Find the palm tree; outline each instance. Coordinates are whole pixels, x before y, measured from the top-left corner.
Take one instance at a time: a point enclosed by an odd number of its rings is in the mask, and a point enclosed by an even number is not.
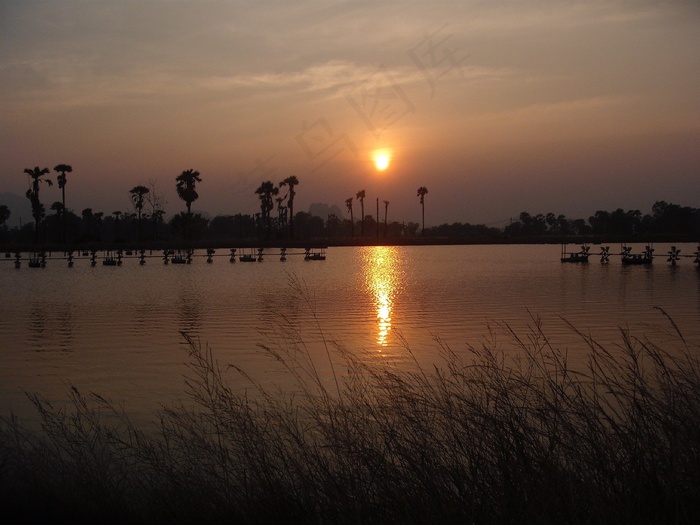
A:
[[[420,202],[422,209],[422,234],[424,234],[425,226],[424,200],[424,196],[428,193],[427,187],[422,186],[418,188],[417,192],[417,196],[420,197]]]
[[[46,182],[50,187],[54,184],[49,178],[43,179],[41,178],[51,171],[47,168],[40,169],[38,166],[32,169],[28,168],[23,171],[32,178],[31,187],[27,190],[26,195],[30,201],[32,209],[32,214],[35,221],[35,228],[34,243],[38,243],[38,228],[41,220],[45,213],[45,209],[39,199],[40,182]]]
[[[353,197],[349,197],[351,198],[346,199],[345,203],[350,213],[351,223],[351,235],[354,239],[354,226],[353,207],[352,209],[353,201]]]
[[[357,192],[356,197],[360,202],[361,204],[361,237],[364,237],[364,206],[365,190],[361,190]]]
[[[66,243],[66,219],[65,196],[65,187],[67,180],[66,173],[72,173],[72,166],[65,164],[59,164],[54,167],[54,171],[60,174],[56,176],[58,185],[62,192],[62,241],[65,246]]]
[[[194,169],[190,169],[182,172],[176,179],[176,187],[178,196],[186,203],[188,222],[191,218],[191,203],[198,199],[198,194],[196,191],[196,183],[201,182],[200,173]],[[188,229],[186,224],[183,230],[183,236],[186,240],[188,236]]]
[[[385,200],[383,202],[385,207],[384,226],[385,224],[384,233],[384,237],[388,236],[387,235],[387,219],[388,211],[389,201]]]
[[[182,172],[176,179],[176,187],[178,196],[186,203],[187,211],[188,215],[191,215],[191,203],[198,199],[198,194],[196,191],[196,183],[201,182],[200,173],[194,169],[190,169]]]
[[[298,178],[293,175],[286,178],[278,184],[280,187],[285,186],[289,186],[289,205],[288,205],[290,217],[290,238],[293,239],[294,237],[294,202],[295,192],[294,187],[299,184]]]
[[[255,193],[258,194],[261,202],[261,210],[262,218],[266,223],[266,238],[269,239],[271,227],[270,220],[270,211],[274,208],[273,196],[279,194],[279,189],[273,185],[272,181],[263,181],[260,187],[255,190]]]
[[[142,219],[142,212],[144,205],[144,196],[149,193],[149,189],[142,185],[138,185],[133,188],[129,191],[132,202],[135,209],[137,213],[138,229],[138,238],[139,244],[141,241]]]
[[[278,225],[280,228],[286,225],[287,221],[287,211],[288,207],[283,205],[286,198],[286,197],[277,197],[275,200],[277,203],[278,219],[277,217]]]

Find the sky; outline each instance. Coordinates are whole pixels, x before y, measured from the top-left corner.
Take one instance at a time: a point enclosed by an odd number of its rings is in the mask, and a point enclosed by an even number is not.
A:
[[[597,210],[638,209],[647,214],[656,200],[700,208],[700,2],[692,1],[406,1],[305,1],[73,0],[51,1],[1,0],[0,17],[0,195],[15,194],[27,201],[25,210],[14,210],[12,219],[30,221],[26,168],[70,164],[65,205],[78,214],[87,206],[98,212],[133,211],[128,192],[133,186],[152,184],[165,197],[168,216],[186,209],[175,193],[175,177],[188,168],[200,171],[199,198],[191,208],[211,215],[259,212],[255,190],[265,179],[276,183],[293,174],[299,178],[294,211],[306,210],[312,202],[336,205],[346,212],[345,200],[365,189],[365,213],[376,213],[376,199],[389,201],[389,220],[421,222],[417,188],[425,185],[425,226],[456,222],[504,226],[523,211],[587,218]],[[46,207],[62,198],[56,185],[40,189]],[[391,156],[388,167],[380,172],[372,159],[380,149]]]

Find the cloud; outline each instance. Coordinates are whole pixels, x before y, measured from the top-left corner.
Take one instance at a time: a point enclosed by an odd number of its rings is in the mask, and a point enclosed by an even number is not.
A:
[[[309,164],[295,140],[303,121],[325,117],[335,131],[349,134],[358,149],[374,147],[376,141],[350,97],[356,102],[383,82],[400,87],[415,109],[382,133],[381,140],[393,140],[411,162],[406,171],[434,173],[435,192],[447,177],[433,168],[439,158],[451,163],[454,178],[462,176],[476,156],[510,160],[515,167],[537,141],[546,146],[559,140],[572,148],[591,137],[614,138],[629,132],[697,129],[698,101],[697,96],[698,0],[659,2],[651,0],[578,3],[560,0],[514,0],[298,1],[268,0],[256,3],[240,1],[144,0],[140,2],[67,0],[61,2],[8,0],[0,7],[0,70],[1,152],[6,164],[18,167],[55,155],[72,163],[84,158],[83,172],[104,173],[103,163],[125,162],[134,176],[195,159],[198,168],[230,165],[253,166],[255,158],[272,158],[281,167]],[[420,65],[409,52],[424,43],[425,35],[439,33],[460,56],[447,75],[428,53]],[[334,176],[341,179],[362,170],[350,155]],[[19,180],[14,169],[0,180],[6,189]]]
[[[313,65],[297,71],[235,74],[225,76],[217,75],[202,79],[199,83],[203,87],[216,90],[225,90],[238,87],[287,89],[291,87],[296,87],[304,91],[336,90],[344,88],[371,75],[374,68],[358,65],[351,62],[340,60],[333,60],[322,64]]]

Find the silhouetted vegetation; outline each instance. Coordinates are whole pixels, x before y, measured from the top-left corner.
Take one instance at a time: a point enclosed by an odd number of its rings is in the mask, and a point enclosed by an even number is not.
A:
[[[192,220],[191,205],[199,196],[196,190],[196,184],[201,181],[200,173],[194,169],[189,169],[182,172],[176,179],[176,190],[179,197],[185,202],[187,209],[187,215],[181,217],[180,221],[176,222],[177,226],[176,231],[181,232],[184,239],[189,241],[189,222]]]
[[[65,206],[66,173],[72,172],[72,166],[60,164],[54,168],[59,174],[57,178],[62,194],[62,202],[55,201],[50,209],[57,212],[48,216],[39,198],[40,182],[52,182],[41,177],[49,173],[48,168],[25,169],[31,180],[27,196],[31,203],[34,222],[10,229],[3,225],[11,213],[4,204],[0,241],[6,247],[29,244],[62,247],[75,247],[88,244],[161,243],[182,240],[228,244],[235,242],[322,241],[328,243],[366,243],[378,238],[388,243],[419,242],[433,243],[448,242],[496,243],[509,242],[574,242],[594,239],[631,242],[636,240],[644,242],[667,239],[693,241],[700,239],[700,210],[658,200],[648,215],[636,210],[597,211],[587,219],[573,219],[552,212],[533,214],[523,211],[517,218],[491,225],[452,222],[425,228],[425,195],[429,192],[424,185],[417,189],[421,210],[421,223],[398,221],[388,222],[388,200],[384,200],[384,217],[382,222],[377,198],[377,216],[364,213],[365,189],[344,201],[349,217],[341,217],[339,213],[327,213],[324,218],[304,211],[294,212],[294,203],[299,179],[295,176],[288,176],[276,186],[270,181],[263,181],[255,191],[260,203],[260,212],[252,215],[238,213],[211,218],[203,212],[192,214],[191,205],[199,196],[195,187],[201,180],[200,173],[192,169],[183,171],[176,179],[177,194],[185,203],[188,212],[172,216],[165,227],[165,200],[153,180],[146,185],[135,185],[128,193],[134,207],[135,214],[119,212],[105,215],[86,207],[80,217]],[[359,236],[356,240],[356,225],[353,202],[356,198],[360,203]],[[277,217],[272,216],[276,201]],[[285,195],[275,198],[283,190]]]
[[[145,196],[149,193],[149,189],[142,185],[137,185],[129,191],[135,211],[136,210],[137,215],[138,235],[138,241],[141,242],[142,238],[142,213],[145,202]]]
[[[694,208],[681,206],[663,201],[656,201],[652,207],[651,214],[644,215],[638,210],[624,210],[619,208],[612,212],[599,210],[586,221],[582,219],[571,220],[562,215],[556,215],[552,213],[532,215],[526,212],[521,213],[518,221],[513,222],[504,229],[505,236],[514,237],[552,235],[560,236],[579,235],[615,236],[628,238],[667,235],[686,235],[690,237],[700,235],[700,210]]]
[[[260,202],[262,220],[265,226],[265,238],[269,239],[271,236],[272,223],[270,213],[274,207],[273,200],[273,196],[279,194],[279,188],[275,187],[271,181],[264,181],[254,192],[259,196]]]
[[[288,194],[288,204],[290,219],[290,238],[293,239],[294,237],[294,200],[296,193],[295,188],[299,183],[299,179],[295,176],[291,176],[286,178],[278,184],[280,188],[288,186],[289,190],[287,196]],[[286,212],[284,216],[286,219]],[[284,222],[280,225],[283,226]]]
[[[365,190],[361,190],[357,192],[356,197],[360,202],[361,208],[361,232],[360,234],[363,238],[365,234],[364,231],[365,222],[364,205],[364,200],[366,196]]]
[[[51,172],[48,168],[39,168],[38,166],[32,169],[28,168],[23,171],[32,179],[30,188],[26,191],[26,196],[30,201],[34,223],[34,243],[38,243],[39,227],[40,222],[45,216],[45,206],[41,203],[39,197],[40,189],[40,185],[43,181],[50,186],[53,184],[50,179],[41,177]]]
[[[62,223],[62,239],[64,246],[66,243],[66,221],[65,212],[66,208],[65,201],[65,187],[67,183],[67,173],[72,173],[72,166],[65,164],[59,164],[54,167],[54,171],[58,172],[57,179],[58,186],[61,190],[62,196],[61,207]]]
[[[421,239],[426,242],[548,242],[587,240],[592,238],[644,242],[669,238],[694,241],[700,238],[700,210],[661,202],[655,204],[652,214],[639,216],[637,212],[607,212],[599,211],[588,220],[580,219],[571,220],[562,215],[545,214],[531,215],[526,212],[503,229],[480,224],[456,223],[427,227],[421,236],[421,225],[415,222],[388,222],[386,201],[384,220],[378,224],[374,215],[366,215],[362,221],[355,221],[352,204],[353,199],[347,199],[346,204],[351,220],[330,213],[325,219],[302,211],[294,214],[295,238],[300,241],[315,239],[341,243],[355,238],[359,243],[366,239],[362,236],[356,238],[355,229],[360,231],[363,222],[368,233],[378,228],[383,242],[400,242]],[[40,244],[61,246],[63,224],[65,220],[68,245],[100,243],[138,243],[140,237],[145,242],[159,241],[164,242],[182,239],[186,234],[191,241],[215,241],[222,244],[239,241],[253,241],[265,238],[274,242],[291,239],[291,232],[284,214],[277,217],[245,214],[221,215],[210,219],[200,213],[188,215],[186,211],[172,217],[164,229],[164,212],[160,210],[139,219],[137,214],[122,213],[106,216],[101,212],[94,213],[91,208],[86,208],[78,218],[71,210],[63,210],[59,202],[51,207],[57,214],[42,215],[41,235],[34,229],[34,223],[27,223],[21,229],[2,226],[2,240],[6,245],[19,244],[31,244],[36,235]],[[367,235],[366,241],[374,239],[376,234]]]
[[[354,239],[354,225],[355,227],[353,212],[353,198],[349,197],[345,202],[347,208],[350,214],[351,235]]]
[[[420,201],[422,217],[422,227],[421,231],[424,236],[425,233],[425,211],[424,200],[425,196],[428,192],[427,187],[422,186],[417,189],[417,196],[419,197]]]
[[[187,337],[190,361],[186,390],[190,402],[163,408],[155,432],[137,428],[121,410],[95,393],[84,396],[76,386],[70,386],[68,407],[55,406],[35,394],[30,396],[42,421],[42,433],[28,432],[14,417],[0,423],[0,502],[6,522],[174,523],[602,523],[699,523],[700,515],[700,348],[685,341],[672,320],[661,345],[623,330],[619,347],[608,349],[581,333],[589,362],[579,370],[568,364],[566,352],[551,345],[536,318],[528,333],[516,334],[506,326],[495,327],[483,344],[458,352],[442,344],[443,360],[431,371],[417,366],[399,367],[334,343],[327,343],[323,360],[313,360],[296,325],[281,326],[277,346],[262,348],[294,378],[293,395],[262,385],[234,364],[222,370],[210,349]],[[230,382],[233,374],[248,385],[249,394]],[[329,370],[327,378],[318,375],[321,368]]]

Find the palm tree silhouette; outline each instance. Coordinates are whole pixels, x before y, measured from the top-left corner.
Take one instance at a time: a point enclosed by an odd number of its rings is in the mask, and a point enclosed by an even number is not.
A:
[[[65,164],[59,164],[54,167],[54,172],[55,170],[58,174],[56,179],[59,187],[62,193],[62,241],[65,246],[66,243],[66,219],[65,196],[65,186],[67,182],[66,173],[72,173],[72,166]]]
[[[387,235],[387,219],[388,211],[389,201],[385,200],[383,202],[385,207],[384,222],[384,227],[385,225],[384,232],[384,237],[388,236]]]
[[[364,237],[364,199],[366,195],[365,190],[361,190],[357,192],[356,197],[360,202],[361,204],[361,237]]]
[[[196,183],[201,182],[200,173],[194,169],[190,169],[182,172],[176,179],[176,188],[178,196],[186,203],[187,211],[187,223],[183,229],[183,236],[186,240],[188,237],[188,227],[191,220],[191,203],[198,199],[198,194],[196,191]]]
[[[283,205],[283,203],[287,197],[286,195],[283,197],[278,197],[274,200],[277,204],[277,208],[278,216],[277,221],[280,228],[287,225],[287,211],[288,207]]]
[[[345,203],[350,213],[351,227],[351,237],[355,238],[354,237],[354,226],[353,207],[352,209],[353,201],[353,197],[349,197],[351,198],[346,199]]]
[[[299,184],[298,178],[293,175],[286,178],[278,184],[281,187],[285,185],[289,187],[289,205],[288,205],[290,217],[289,221],[290,223],[290,238],[293,239],[294,237],[294,201],[295,193],[294,187]]]
[[[417,192],[417,196],[420,197],[420,202],[422,209],[422,234],[424,234],[425,226],[424,200],[424,196],[428,193],[427,187],[422,186],[418,188]]]
[[[270,218],[270,212],[274,207],[273,196],[279,194],[279,189],[273,185],[272,181],[263,181],[260,187],[255,190],[255,193],[258,194],[261,202],[261,208],[262,218],[266,223],[266,239],[270,238],[271,223]]]
[[[196,183],[201,182],[200,173],[194,169],[190,169],[182,172],[176,179],[176,188],[178,196],[186,203],[187,211],[188,215],[191,215],[191,203],[198,199],[198,194],[196,191]]]
[[[144,205],[144,196],[149,193],[149,189],[142,185],[137,185],[129,191],[132,202],[137,213],[138,241],[141,242],[142,238],[141,234],[142,230],[142,212]]]
[[[38,231],[39,223],[44,215],[46,210],[39,200],[39,191],[41,182],[46,182],[50,187],[54,184],[49,178],[43,179],[41,178],[51,171],[47,168],[40,169],[38,166],[32,169],[28,168],[23,171],[32,178],[31,187],[27,190],[26,195],[30,201],[32,209],[32,214],[35,221],[34,243],[38,243]]]

